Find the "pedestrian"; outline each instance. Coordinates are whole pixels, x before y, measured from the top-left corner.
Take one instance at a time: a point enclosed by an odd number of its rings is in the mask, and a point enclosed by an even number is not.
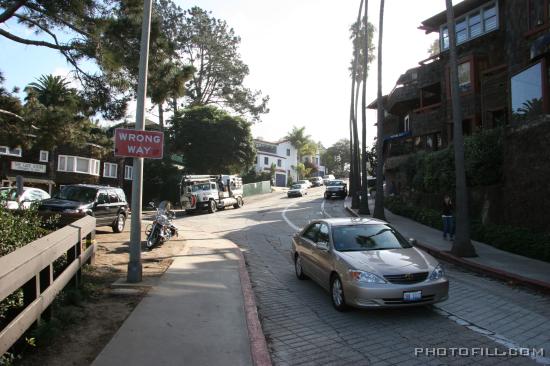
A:
[[[449,195],[445,195],[443,202],[443,209],[442,213],[443,225],[443,237],[446,241],[449,234],[450,240],[454,240],[455,229],[453,213],[454,211],[454,207],[451,199]]]

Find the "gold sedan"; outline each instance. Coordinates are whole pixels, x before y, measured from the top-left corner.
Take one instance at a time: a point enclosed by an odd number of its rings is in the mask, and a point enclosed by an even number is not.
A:
[[[333,306],[341,312],[349,306],[364,308],[373,308],[415,306],[436,303],[448,298],[448,281],[440,264],[430,255],[414,247],[414,239],[407,241],[391,226],[386,222],[373,219],[336,218],[314,221],[293,237],[292,252],[296,276],[301,280],[309,277],[330,292]]]

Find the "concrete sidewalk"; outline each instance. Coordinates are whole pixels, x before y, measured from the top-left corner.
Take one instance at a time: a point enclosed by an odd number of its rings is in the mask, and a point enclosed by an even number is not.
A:
[[[535,288],[550,293],[550,263],[518,255],[501,250],[484,243],[472,241],[478,255],[474,258],[460,258],[449,253],[453,242],[444,240],[441,231],[421,224],[410,219],[396,215],[385,209],[386,219],[406,237],[416,239],[419,247],[438,257],[490,276]],[[351,201],[349,197],[343,202],[347,210],[355,216],[359,216],[357,210],[351,209]],[[371,200],[370,205],[374,205]]]
[[[256,310],[253,294],[242,254],[234,243],[203,232],[181,229],[180,233],[186,241],[186,248],[174,261],[166,272],[135,309],[93,363],[94,366],[123,365],[271,365],[269,355]]]

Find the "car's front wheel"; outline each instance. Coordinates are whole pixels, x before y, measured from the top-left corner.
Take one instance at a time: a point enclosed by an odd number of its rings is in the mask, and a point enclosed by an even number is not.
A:
[[[126,217],[125,216],[124,214],[120,213],[119,213],[114,223],[113,224],[112,228],[115,233],[120,233],[124,230]]]
[[[295,259],[295,272],[298,279],[303,280],[307,279],[307,276],[304,274],[302,264],[302,260],[300,256],[296,254]]]
[[[213,213],[217,211],[217,205],[215,201],[214,200],[210,200],[209,204],[209,208],[208,209],[209,213]]]
[[[336,274],[334,274],[331,279],[331,284],[330,288],[331,296],[332,303],[335,309],[341,312],[347,310],[347,306],[345,300],[344,291],[342,283],[340,277]]]

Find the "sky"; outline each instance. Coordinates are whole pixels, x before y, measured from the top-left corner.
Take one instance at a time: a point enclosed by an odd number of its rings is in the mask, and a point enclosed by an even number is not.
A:
[[[248,88],[257,89],[270,96],[270,112],[262,117],[262,121],[252,126],[253,136],[272,141],[280,140],[295,126],[305,126],[307,134],[327,147],[340,139],[348,137],[349,105],[351,83],[349,72],[352,50],[349,38],[349,27],[357,18],[359,0],[330,1],[326,0],[173,0],[183,8],[198,6],[210,11],[214,17],[225,20],[241,38],[240,52],[243,61],[249,66],[250,74],[244,81]],[[382,91],[385,95],[391,91],[400,75],[410,68],[417,66],[418,62],[428,57],[428,47],[438,35],[425,33],[417,28],[422,21],[444,10],[445,0],[385,0]],[[22,88],[43,74],[67,75],[70,69],[65,60],[52,50],[17,44],[0,37],[0,70],[6,79],[6,86],[10,88],[16,86]],[[377,60],[371,64],[367,84],[367,103],[374,101],[377,91]],[[370,0],[369,5],[369,20],[378,29],[379,1]],[[372,141],[376,133],[374,125],[376,117],[376,111],[369,111],[367,117],[367,130],[368,140]],[[129,107],[129,114],[135,113],[135,103]],[[374,45],[378,43],[378,34],[374,34]],[[148,118],[157,119],[153,113]]]

